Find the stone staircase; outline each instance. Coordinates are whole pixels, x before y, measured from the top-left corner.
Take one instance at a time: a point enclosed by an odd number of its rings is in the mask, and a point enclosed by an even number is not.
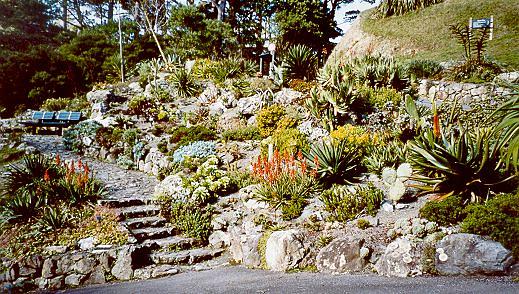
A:
[[[167,220],[160,215],[160,206],[156,204],[152,200],[144,198],[124,198],[122,199],[110,198],[99,200],[99,204],[112,208],[117,209],[122,220],[122,224],[127,228],[130,233],[130,242],[140,246],[140,252],[144,252],[139,268],[135,270],[135,278],[142,279],[160,277],[177,273],[183,270],[190,270],[201,263],[208,261],[216,266],[222,263],[215,258],[221,256],[224,250],[220,249],[203,248],[200,240],[181,236],[176,230],[168,225]]]

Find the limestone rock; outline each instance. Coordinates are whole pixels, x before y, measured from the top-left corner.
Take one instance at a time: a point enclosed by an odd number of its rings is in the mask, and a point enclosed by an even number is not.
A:
[[[402,237],[395,240],[387,246],[384,252],[375,265],[376,272],[380,275],[391,277],[404,277],[420,275],[422,274],[422,269],[421,260],[422,252],[417,243],[406,238]]]
[[[230,244],[230,237],[228,233],[221,231],[214,231],[209,237],[209,244],[214,248],[221,248],[228,247]]]
[[[259,253],[258,247],[259,241],[264,234],[260,234],[248,235],[243,235],[242,241],[243,263],[246,266],[252,268],[258,268],[261,264],[261,257]]]
[[[96,261],[92,258],[88,256],[86,256],[76,262],[75,261],[73,268],[75,272],[85,275],[91,272],[96,265]]]
[[[220,131],[232,130],[244,127],[248,124],[247,123],[241,116],[238,109],[234,108],[226,111],[218,118],[217,127]]]
[[[49,258],[45,260],[42,267],[42,272],[41,276],[46,279],[51,278],[55,275],[57,267],[56,261],[54,259],[50,258]]]
[[[133,254],[136,249],[132,246],[126,246],[118,252],[117,257],[111,272],[114,277],[119,280],[130,280],[133,276]]]
[[[485,239],[479,235],[461,233],[449,235],[445,237],[436,244],[436,268],[440,274],[447,275],[460,275],[481,274],[490,275],[503,274],[509,269],[513,262],[512,253],[498,242]]]
[[[274,271],[285,271],[296,268],[305,255],[305,249],[302,241],[303,237],[300,231],[294,230],[288,230],[286,231],[277,231],[271,234],[271,235],[267,241],[265,253],[266,262],[268,268]]]
[[[244,115],[253,115],[261,109],[262,105],[262,100],[260,95],[253,95],[253,96],[242,98],[237,102],[237,107],[239,112]]]
[[[105,271],[102,265],[98,265],[93,269],[91,273],[86,280],[82,283],[86,285],[101,284],[106,283],[105,272]]]
[[[364,241],[363,239],[358,240],[342,239],[336,239],[322,249],[320,251],[316,259],[316,263],[317,267],[320,272],[333,273],[333,274],[360,271],[365,267],[367,263],[366,258],[369,254],[369,249],[363,247]]]
[[[279,91],[279,92],[275,93],[273,100],[274,103],[283,105],[285,106],[292,105],[298,102],[303,96],[304,95],[300,92],[296,91],[289,88],[284,88]]]
[[[77,286],[81,285],[83,278],[84,280],[84,275],[76,274],[71,274],[71,275],[66,276],[64,281],[65,285],[72,286]]]
[[[94,237],[87,237],[89,238],[85,238],[78,241],[78,246],[79,246],[81,250],[88,250],[94,248],[97,243],[97,239]]]

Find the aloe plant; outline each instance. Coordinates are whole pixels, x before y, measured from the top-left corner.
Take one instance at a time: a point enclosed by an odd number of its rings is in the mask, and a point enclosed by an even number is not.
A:
[[[465,201],[478,202],[491,196],[493,192],[506,191],[507,183],[515,178],[500,162],[500,144],[496,139],[492,129],[485,128],[469,131],[462,129],[458,133],[451,127],[442,130],[439,136],[435,136],[432,130],[426,130],[419,136],[409,143],[409,161],[421,175],[413,178],[426,185],[419,187],[426,193],[438,193],[441,200],[451,195],[461,195]]]
[[[503,151],[502,158],[501,158],[506,165],[507,169],[511,165],[513,165],[516,172],[519,172],[519,96],[517,96],[499,107],[494,115],[498,117],[500,121],[496,129],[500,134],[499,144]]]
[[[321,144],[317,144],[312,146],[309,151],[302,152],[309,162],[309,167],[317,171],[317,173],[321,181],[329,185],[336,183],[351,183],[358,174],[359,162],[360,160],[357,151],[346,148],[347,141],[340,142],[326,141]]]

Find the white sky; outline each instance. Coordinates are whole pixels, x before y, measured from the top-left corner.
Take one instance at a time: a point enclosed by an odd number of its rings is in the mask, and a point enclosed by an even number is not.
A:
[[[371,8],[377,6],[380,2],[380,0],[378,0],[373,4],[371,4],[367,2],[361,2],[361,0],[356,0],[355,2],[350,4],[341,6],[341,7],[336,13],[336,20],[338,24],[338,25],[342,30],[343,36],[351,26],[351,23],[347,22],[344,21],[344,16],[347,11],[354,10],[358,10],[362,12],[363,11]],[[331,41],[335,42],[339,42],[342,36]]]

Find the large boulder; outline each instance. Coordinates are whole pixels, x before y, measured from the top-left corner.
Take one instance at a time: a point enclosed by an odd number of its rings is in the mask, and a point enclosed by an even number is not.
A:
[[[421,256],[423,252],[417,242],[408,239],[404,237],[395,240],[386,247],[385,251],[375,265],[376,272],[380,275],[391,277],[393,276],[398,277],[404,277],[420,275],[422,274]]]
[[[246,126],[248,122],[244,119],[243,119],[238,109],[235,108],[227,110],[218,118],[217,127],[220,131],[232,130],[242,128]]]
[[[155,195],[159,196],[161,195],[168,196],[172,197],[175,201],[180,201],[185,202],[189,199],[190,194],[188,189],[184,188],[182,178],[180,174],[175,174],[167,177],[155,187]]]
[[[285,271],[296,268],[305,255],[305,248],[303,242],[303,235],[298,230],[288,230],[286,231],[277,231],[271,234],[266,244],[265,255],[266,264],[268,268],[274,271]]]
[[[511,252],[505,248],[498,242],[486,239],[478,235],[461,233],[446,236],[436,244],[436,257],[435,262],[436,268],[441,275],[465,275],[476,274],[495,275],[504,274],[509,269],[513,262],[513,258]]]
[[[236,262],[242,263],[244,265],[250,268],[255,268],[260,267],[261,263],[261,256],[259,252],[258,247],[259,242],[263,235],[262,233],[252,234],[240,234],[237,232],[233,232],[231,235],[229,251],[232,259]]]
[[[366,258],[369,256],[369,248],[363,247],[364,241],[363,239],[358,240],[354,240],[341,238],[333,241],[321,250],[317,256],[316,263],[319,272],[334,273],[332,274],[361,271],[366,266],[367,262]]]
[[[86,94],[87,101],[92,105],[91,119],[99,119],[110,110],[110,103],[115,102],[123,102],[120,98],[113,94],[113,92],[109,90],[93,90]]]

